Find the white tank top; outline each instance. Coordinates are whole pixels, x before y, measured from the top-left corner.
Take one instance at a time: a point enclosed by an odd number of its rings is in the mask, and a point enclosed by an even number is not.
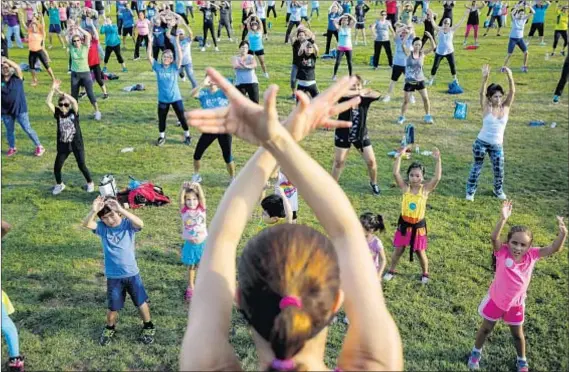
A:
[[[453,32],[449,31],[446,33],[441,29],[438,34],[438,42],[436,50],[436,54],[442,55],[446,55],[450,54],[454,52],[453,41]]]
[[[490,144],[495,145],[501,145],[503,142],[503,138],[508,119],[508,114],[504,115],[500,120],[491,113],[488,113],[483,119],[483,125],[481,130],[478,135],[478,139]]]

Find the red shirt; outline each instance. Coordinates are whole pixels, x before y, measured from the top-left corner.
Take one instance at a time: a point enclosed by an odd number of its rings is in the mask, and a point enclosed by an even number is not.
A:
[[[92,38],[91,43],[88,54],[88,61],[89,67],[91,67],[99,64],[100,62],[99,54],[98,49],[99,40]]]
[[[393,0],[387,0],[386,2],[386,6],[387,14],[396,14],[397,12],[397,1]]]

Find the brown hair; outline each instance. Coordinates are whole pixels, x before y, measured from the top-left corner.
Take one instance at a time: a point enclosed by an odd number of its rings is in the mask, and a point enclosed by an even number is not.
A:
[[[521,232],[525,233],[529,236],[530,240],[530,246],[533,241],[533,234],[529,228],[525,226],[519,225],[514,225],[516,226],[512,226],[507,236],[507,242],[509,242],[514,233]]]
[[[331,241],[321,233],[307,226],[291,224],[283,224],[265,229],[248,242],[239,261],[238,272],[240,299],[240,311],[260,336],[269,342],[277,360],[290,360],[304,347],[305,343],[316,335],[330,323],[340,287],[340,275],[337,256]],[[280,309],[279,304],[282,298],[288,296],[298,297],[302,303],[301,307],[290,306]],[[303,366],[296,365],[294,370],[301,370]],[[269,367],[269,371],[275,371],[274,367]]]

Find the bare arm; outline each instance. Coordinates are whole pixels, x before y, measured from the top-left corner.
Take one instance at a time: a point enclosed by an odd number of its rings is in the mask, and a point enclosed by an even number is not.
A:
[[[469,11],[467,10],[459,21],[459,22],[454,25],[451,29],[454,33],[466,20],[469,14]]]
[[[23,73],[19,65],[13,61],[5,57],[2,57],[3,62],[7,63],[11,67],[14,69],[17,77],[22,80],[23,78]]]
[[[425,32],[425,35],[429,38],[430,42],[431,45],[429,49],[423,49],[423,53],[426,55],[430,54],[431,53],[435,50],[437,46],[435,40],[434,40],[432,35],[428,32]]]
[[[402,156],[405,154],[406,148],[403,148],[395,159],[393,169],[393,175],[395,179],[397,186],[404,192],[407,190],[408,186],[406,182],[403,179],[400,174],[400,168]]]
[[[149,39],[149,46],[147,49],[147,59],[152,68],[153,67],[155,60],[152,53],[153,48],[151,47],[153,43],[153,33],[151,28],[148,35]]]
[[[200,184],[198,183],[193,183],[195,184],[191,185],[197,189],[199,194],[198,197],[200,205],[205,209],[207,209],[206,205],[206,201],[205,194]]]
[[[496,252],[500,249],[502,244],[500,238],[501,233],[507,221],[511,214],[512,210],[512,205],[511,201],[504,201],[502,205],[501,214],[500,212],[500,217],[494,229],[491,234],[491,240],[494,252]]]
[[[541,258],[550,256],[556,253],[561,250],[565,242],[567,234],[567,227],[566,227],[562,217],[558,216],[557,215],[557,219],[559,228],[559,232],[554,242],[549,246],[540,249],[539,253]]]
[[[435,171],[433,177],[430,181],[425,184],[425,189],[424,187],[425,192],[429,193],[433,191],[436,187],[441,179],[442,175],[442,162],[440,154],[440,152],[436,147],[433,151],[433,156],[435,159],[436,163],[435,167]]]
[[[104,198],[100,196],[99,196],[93,201],[91,209],[88,214],[85,218],[82,224],[82,226],[83,226],[91,230],[95,230],[97,228],[97,224],[95,221],[98,212],[103,209],[104,205],[105,205]]]
[[[293,221],[293,212],[289,201],[284,191],[281,187],[278,187],[277,191],[278,195],[282,198],[285,211],[285,216],[287,224],[288,223],[292,223]]]
[[[107,201],[107,205],[113,210],[118,213],[119,213],[129,220],[134,228],[138,229],[142,229],[144,225],[143,221],[137,216],[131,213],[122,207],[118,201],[114,199],[112,199]]]
[[[515,94],[515,85],[513,76],[512,71],[508,68],[506,66],[506,72],[508,80],[509,85],[509,89],[508,94],[504,102],[504,107],[510,108],[513,103]]]
[[[180,211],[185,205],[185,191],[186,187],[190,184],[187,182],[183,182],[180,188],[178,196],[179,206]]]
[[[46,99],[46,104],[50,110],[54,115],[55,112],[55,107],[53,103],[53,98],[56,89],[55,86],[52,86],[51,90],[50,90]]]
[[[175,39],[176,54],[178,57],[176,61],[176,65],[178,70],[180,70],[182,62],[182,50],[179,37],[176,36]]]
[[[480,104],[483,111],[484,112],[485,112],[487,104],[486,93],[487,87],[490,71],[490,67],[488,64],[484,64],[482,68],[482,84],[479,93]]]

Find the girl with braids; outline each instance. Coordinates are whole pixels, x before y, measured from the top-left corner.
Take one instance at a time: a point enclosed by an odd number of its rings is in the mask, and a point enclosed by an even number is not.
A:
[[[265,94],[264,108],[243,97],[218,71],[209,68],[208,73],[232,102],[229,107],[213,110],[194,110],[187,114],[191,123],[205,132],[230,133],[260,147],[227,190],[210,225],[207,245],[200,264],[200,274],[197,279],[181,351],[180,369],[234,371],[242,368],[228,339],[231,315],[234,300],[250,326],[259,357],[258,370],[275,371],[328,370],[324,358],[328,325],[345,300],[345,309],[351,321],[339,360],[338,370],[402,370],[402,345],[397,329],[386,307],[380,283],[370,258],[363,229],[346,195],[321,166],[296,143],[318,127],[348,125],[329,118],[358,103],[358,97],[336,106],[337,101],[354,82],[346,77],[311,101],[302,92],[298,92],[300,103],[282,125],[279,121],[276,108],[278,86],[272,85]],[[329,237],[307,226],[292,224],[281,224],[264,229],[247,243],[236,268],[237,246],[249,218],[267,181],[278,163],[293,184],[302,190],[305,201],[313,210]],[[239,288],[235,281],[238,268]]]
[[[360,222],[362,225],[371,255],[379,277],[381,278],[386,265],[386,258],[384,248],[382,242],[375,234],[377,231],[384,232],[385,228],[383,218],[380,214],[375,215],[369,211],[360,216]]]
[[[396,267],[400,258],[408,245],[410,249],[410,261],[413,261],[413,253],[415,252],[419,258],[420,263],[422,270],[421,283],[425,284],[429,282],[428,263],[428,259],[426,255],[426,251],[428,246],[427,231],[427,226],[425,217],[426,211],[426,204],[429,194],[434,191],[440,180],[442,175],[442,169],[440,151],[435,147],[433,151],[433,157],[436,162],[433,178],[424,184],[425,168],[422,164],[414,162],[407,168],[407,182],[400,176],[400,168],[401,160],[408,147],[403,147],[396,158],[393,169],[393,175],[399,188],[403,192],[403,197],[401,207],[401,213],[393,242],[395,248],[391,258],[391,264],[388,272],[384,277],[385,282],[393,279],[396,274]]]

